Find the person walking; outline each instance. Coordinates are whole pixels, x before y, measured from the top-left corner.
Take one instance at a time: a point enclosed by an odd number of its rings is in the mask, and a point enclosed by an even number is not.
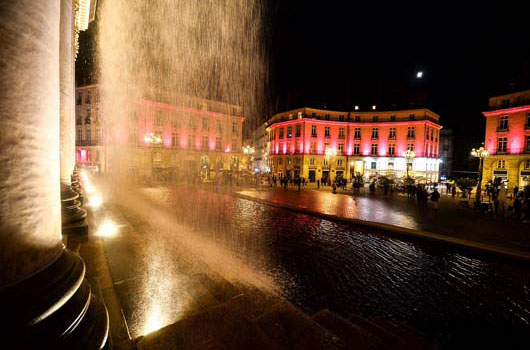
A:
[[[518,186],[515,186],[513,190],[513,197],[514,199],[517,198],[519,190]]]
[[[452,199],[454,199],[456,195],[457,191],[456,189],[456,185],[453,185],[451,191]]]
[[[320,187],[320,180],[317,180],[317,189],[321,188]]]
[[[430,198],[432,202],[432,206],[435,211],[437,211],[439,208],[439,203],[440,195],[437,189],[438,188],[434,188],[434,191],[430,194]]]
[[[523,197],[521,192],[514,200],[513,205],[514,214],[513,215],[516,220],[520,220],[523,212]],[[515,194],[515,189],[514,192]]]

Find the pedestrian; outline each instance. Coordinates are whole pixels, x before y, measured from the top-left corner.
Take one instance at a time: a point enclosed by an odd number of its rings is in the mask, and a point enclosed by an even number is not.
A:
[[[456,185],[453,185],[452,188],[451,192],[452,198],[453,200],[455,197],[457,192],[456,189]]]
[[[334,181],[332,185],[332,191],[335,195],[336,194],[337,186],[336,181]]]
[[[516,220],[520,220],[523,212],[523,197],[521,192],[514,200],[513,205],[514,214],[513,215]],[[515,189],[514,192],[515,194]]]
[[[376,186],[375,187],[375,182],[374,180],[371,184],[370,182],[369,188],[370,194],[373,195],[375,194]]]
[[[321,188],[320,187],[320,181],[318,178],[317,183],[317,189]]]
[[[433,203],[432,204],[434,210],[437,211],[439,207],[439,203],[440,195],[437,189],[438,188],[434,188],[434,191],[430,194],[430,198]]]
[[[513,198],[515,199],[517,197],[519,190],[518,186],[515,186],[513,190]]]

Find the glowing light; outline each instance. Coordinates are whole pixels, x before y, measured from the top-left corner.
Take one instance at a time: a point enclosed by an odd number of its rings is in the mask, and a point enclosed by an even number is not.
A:
[[[376,105],[372,105],[372,110],[375,110],[376,109]]]
[[[354,108],[355,110],[359,110],[359,106],[357,105],[355,105]]]
[[[228,146],[225,148],[225,152],[228,153],[230,152],[230,147]]]
[[[96,234],[99,236],[104,237],[111,237],[115,235],[118,231],[118,227],[117,226],[111,219],[104,221],[99,227]]]
[[[87,29],[90,19],[90,0],[79,0],[78,3],[78,10],[76,14],[75,22],[76,26],[79,31],[83,31]]]
[[[416,78],[421,79],[423,76],[423,71],[418,71],[416,74]]]
[[[154,304],[147,318],[146,322],[144,326],[143,334],[148,334],[157,330],[161,328],[165,325],[164,322],[162,313],[160,307],[160,305],[156,304]]]
[[[99,194],[95,194],[89,197],[89,206],[93,208],[98,208],[102,205],[103,201],[103,199],[101,195]]]
[[[94,186],[87,182],[85,182],[85,192],[88,194],[94,193],[96,189],[95,188]]]

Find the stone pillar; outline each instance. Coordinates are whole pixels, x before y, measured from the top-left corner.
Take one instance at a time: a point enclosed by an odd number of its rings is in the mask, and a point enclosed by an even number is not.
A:
[[[60,0],[0,0],[0,290],[0,334],[4,348],[81,348],[92,349],[101,348],[107,339],[108,319],[104,307],[91,296],[90,287],[84,279],[84,264],[80,257],[64,249],[61,240],[59,121],[60,99],[59,66]]]
[[[75,74],[74,47],[75,36],[74,25],[75,13],[73,4],[73,0],[61,0],[60,21],[60,41],[59,45],[60,63],[60,79],[59,83],[60,89],[60,172],[61,194],[62,216],[63,234],[88,234],[88,226],[86,221],[87,213],[81,206],[81,193],[78,180],[73,174],[75,163],[75,99],[74,78]]]

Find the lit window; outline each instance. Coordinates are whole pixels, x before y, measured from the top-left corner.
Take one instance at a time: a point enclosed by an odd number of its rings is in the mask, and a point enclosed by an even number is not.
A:
[[[360,139],[361,137],[361,128],[355,128],[354,131],[354,138],[356,139]]]
[[[338,154],[343,154],[344,150],[344,145],[343,143],[339,143],[338,146]]]
[[[408,145],[407,143],[407,150],[412,151],[414,151],[414,145],[413,143],[409,143]]]
[[[378,139],[378,128],[372,128],[372,132],[371,137],[373,139]]]
[[[356,143],[355,145],[354,143],[354,151],[353,151],[355,155],[359,155],[360,151],[360,144]]]
[[[394,163],[393,162],[389,162],[388,165],[388,169],[393,170],[394,168]]]
[[[310,158],[310,165],[315,165],[315,158]]]
[[[339,138],[344,138],[345,136],[345,130],[342,126],[340,129],[339,127]]]
[[[378,122],[379,120],[379,116],[373,116],[373,122]]]
[[[371,162],[371,168],[372,170],[376,170],[377,168],[377,162]]]
[[[505,169],[505,160],[498,160],[497,163],[497,168],[500,169]]]
[[[393,122],[397,121],[396,120],[396,116],[395,115],[391,115],[390,117],[390,121]]]
[[[330,127],[325,127],[325,137],[328,138],[330,137]]]
[[[337,159],[337,166],[342,166],[343,164],[343,159],[339,159],[341,158]]]
[[[396,128],[392,127],[389,130],[389,139],[395,139],[396,137]]]
[[[407,130],[407,138],[415,138],[415,127],[408,127]]]
[[[376,144],[372,144],[371,147],[371,154],[373,155],[377,155],[378,145]]]
[[[317,137],[317,129],[316,125],[312,125],[311,128],[311,136],[313,137]]]
[[[393,144],[389,144],[389,151],[388,149],[389,156],[394,156],[395,154],[395,145]]]
[[[293,127],[289,126],[287,128],[287,138],[291,138],[292,136],[292,128]]]

